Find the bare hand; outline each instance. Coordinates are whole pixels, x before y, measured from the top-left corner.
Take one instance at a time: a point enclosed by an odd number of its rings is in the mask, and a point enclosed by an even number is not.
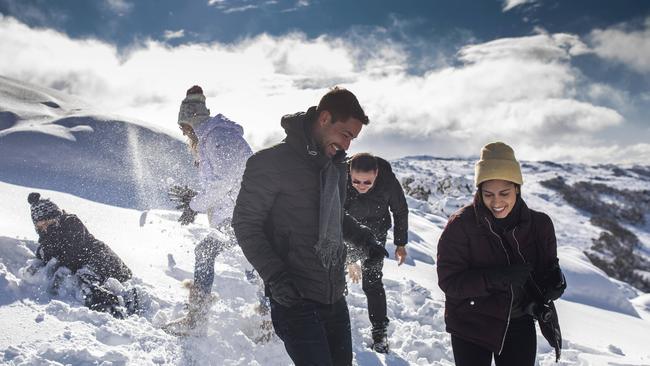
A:
[[[398,260],[398,266],[403,264],[405,261],[407,256],[407,252],[405,248],[405,246],[396,246],[395,254],[395,258]]]
[[[347,266],[348,274],[352,283],[359,283],[362,277],[362,273],[361,266],[357,263],[352,263]]]

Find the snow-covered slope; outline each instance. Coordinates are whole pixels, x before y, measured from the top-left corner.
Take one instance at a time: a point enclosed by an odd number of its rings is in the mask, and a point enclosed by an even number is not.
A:
[[[238,248],[217,259],[214,290],[219,299],[211,310],[207,336],[181,339],[170,336],[158,329],[163,322],[182,313],[186,295],[179,282],[191,277],[194,244],[206,233],[207,219],[201,215],[195,224],[183,228],[175,220],[179,213],[162,210],[149,211],[141,227],[141,211],[97,203],[63,193],[41,190],[43,196],[51,198],[64,209],[78,214],[96,236],[110,245],[132,269],[136,277],[132,282],[148,294],[144,315],[117,321],[106,314],[88,311],[74,295],[48,293],[48,279],[27,278],[21,270],[33,256],[36,235],[32,228],[26,196],[33,189],[0,182],[0,194],[7,199],[0,208],[0,313],[3,331],[0,335],[0,361],[10,365],[104,364],[109,365],[290,365],[280,341],[274,337],[267,343],[254,342],[267,334],[261,325],[269,316],[257,313],[259,290],[257,283],[246,278],[246,271],[251,268]],[[389,334],[393,352],[387,357],[368,350],[370,324],[367,319],[366,302],[360,285],[351,283],[348,298],[352,322],[355,359],[359,365],[453,365],[449,336],[444,331],[444,296],[438,288],[435,267],[435,246],[443,221],[439,216],[430,221],[414,210],[411,215],[410,246],[414,259],[398,268],[392,258],[386,261],[385,281],[390,319]],[[605,365],[609,364],[650,365],[650,351],[647,347],[647,335],[650,330],[650,315],[647,298],[633,299],[642,318],[634,315],[624,289],[590,264],[581,252],[570,247],[561,247],[560,256],[569,284],[566,299],[557,302],[566,343],[561,364]],[[554,365],[552,350],[539,335],[538,346],[540,365]],[[176,266],[168,266],[169,253],[175,258]]]
[[[190,159],[182,143],[145,125],[114,121],[95,112],[80,101],[55,92],[0,78],[0,337],[0,365],[290,365],[281,342],[267,330],[269,316],[258,312],[260,289],[258,281],[247,273],[251,268],[238,248],[217,258],[214,292],[219,298],[211,309],[207,337],[175,338],[159,330],[160,325],[184,312],[183,305],[187,295],[180,282],[192,276],[195,244],[207,233],[207,217],[200,215],[195,223],[185,227],[175,222],[180,213],[160,208],[166,186],[186,173],[175,171]],[[593,251],[594,241],[607,231],[601,221],[594,221],[591,209],[568,199],[558,190],[544,183],[560,175],[567,186],[588,189],[592,186],[573,186],[579,182],[601,183],[619,190],[611,194],[598,187],[596,199],[614,206],[606,206],[619,213],[616,223],[639,239],[633,255],[648,255],[650,244],[649,225],[625,219],[635,212],[627,201],[621,212],[615,204],[630,193],[639,194],[638,205],[643,205],[643,190],[650,191],[648,167],[618,167],[528,162],[523,164],[525,181],[523,195],[530,207],[549,213],[557,230],[560,260],[570,287],[557,305],[565,342],[561,365],[650,365],[650,348],[646,347],[650,328],[650,297],[593,265],[586,253]],[[438,287],[435,265],[437,240],[449,214],[472,199],[473,161],[414,157],[393,161],[395,172],[409,186],[410,225],[407,263],[398,267],[392,257],[386,261],[384,281],[387,293],[391,355],[379,355],[369,350],[370,330],[365,299],[360,284],[350,284],[348,298],[351,317],[355,362],[360,365],[453,365],[450,339],[444,328],[444,296]],[[33,257],[37,237],[30,218],[27,194],[36,190],[68,212],[76,213],[95,236],[110,245],[135,273],[130,285],[142,290],[145,309],[142,315],[120,320],[85,308],[71,287],[52,291],[50,279],[43,275],[29,276],[24,269]],[[555,365],[553,351],[538,334],[538,364]],[[146,153],[133,154],[132,146],[152,148]],[[168,159],[177,162],[160,168],[155,162]],[[141,200],[151,193],[153,205]],[[135,129],[138,141],[128,140]],[[159,208],[141,211],[142,206]],[[76,158],[82,152],[88,159]],[[270,334],[270,341],[259,341]]]
[[[68,192],[97,201],[119,206],[137,208],[166,207],[166,190],[171,183],[193,184],[194,180],[191,156],[183,142],[153,127],[141,122],[137,123],[123,121],[118,117],[96,111],[84,101],[48,89],[30,85],[0,76],[0,180],[17,184]]]

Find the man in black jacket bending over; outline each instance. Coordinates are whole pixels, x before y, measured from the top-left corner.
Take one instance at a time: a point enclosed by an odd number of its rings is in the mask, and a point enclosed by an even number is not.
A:
[[[385,247],[388,230],[391,226],[391,211],[394,219],[393,239],[396,247],[395,256],[401,266],[407,255],[405,247],[407,242],[408,224],[408,208],[404,193],[399,182],[393,173],[390,165],[387,161],[367,153],[360,153],[353,156],[349,161],[350,175],[348,184],[346,201],[344,207],[347,212],[362,224],[370,228],[380,244]],[[382,281],[382,275],[383,261],[371,261],[366,259],[361,255],[354,255],[358,251],[352,248],[349,261],[362,260],[362,287],[368,301],[369,318],[372,325],[373,348],[376,352],[387,353],[389,349],[387,339],[387,327],[388,323],[386,297]]]
[[[276,334],[283,340],[286,350],[296,365],[310,365],[343,366],[352,364],[352,351],[350,321],[345,296],[345,270],[346,253],[344,239],[360,248],[370,260],[381,261],[388,253],[379,245],[370,231],[344,212],[347,175],[345,152],[368,120],[356,97],[348,90],[335,88],[322,97],[318,107],[311,107],[305,112],[284,116],[280,122],[287,135],[284,141],[272,147],[258,152],[248,159],[233,215],[233,227],[239,244],[248,260],[260,274],[266,286],[266,295],[270,296],[272,321]]]

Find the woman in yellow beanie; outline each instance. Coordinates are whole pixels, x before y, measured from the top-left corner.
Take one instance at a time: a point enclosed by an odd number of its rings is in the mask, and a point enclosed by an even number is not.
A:
[[[446,295],[445,317],[446,329],[451,334],[452,346],[456,365],[490,366],[493,356],[497,366],[533,366],[536,358],[536,336],[534,324],[536,319],[544,336],[554,348],[559,359],[561,344],[561,336],[557,314],[552,301],[560,297],[566,287],[566,283],[558,263],[555,232],[549,215],[529,209],[521,197],[522,177],[520,166],[511,147],[500,141],[483,146],[480,159],[475,165],[475,184],[477,188],[474,201],[451,216],[439,240],[437,265],[439,285]]]

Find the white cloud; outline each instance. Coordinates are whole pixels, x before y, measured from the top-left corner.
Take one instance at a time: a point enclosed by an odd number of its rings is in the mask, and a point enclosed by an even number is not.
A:
[[[163,37],[167,40],[177,39],[182,38],[185,36],[185,31],[182,29],[175,31],[168,30],[164,31]]]
[[[131,11],[134,5],[128,1],[126,0],[105,0],[105,3],[109,9],[119,14],[123,14],[127,13]]]
[[[624,64],[640,73],[646,73],[650,72],[650,17],[646,19],[643,29],[633,30],[628,30],[629,26],[625,24],[601,30],[595,30],[591,32],[590,39],[593,45],[594,52],[601,57],[607,59]]]
[[[503,9],[502,7],[503,12],[506,12],[518,6],[520,6],[526,4],[531,4],[536,2],[539,0],[504,0],[503,3]]]
[[[257,5],[253,5],[249,4],[247,5],[246,5],[235,7],[228,8],[223,10],[223,13],[228,14],[232,13],[243,12],[259,8],[259,6]]]
[[[282,139],[283,133],[278,123],[282,115],[303,110],[316,103],[329,87],[339,83],[356,93],[372,121],[353,145],[353,151],[369,150],[390,157],[419,154],[465,156],[476,155],[483,144],[498,139],[514,145],[521,159],[555,159],[580,160],[599,159],[602,146],[623,146],[624,142],[613,140],[603,141],[597,136],[611,129],[619,131],[627,128],[624,119],[616,110],[588,102],[589,96],[579,96],[580,72],[572,67],[569,60],[586,49],[578,37],[564,34],[542,34],[526,37],[504,39],[463,47],[457,55],[461,65],[432,68],[422,75],[410,75],[403,45],[380,41],[382,37],[368,37],[366,41],[324,37],[309,39],[300,33],[277,37],[262,35],[230,44],[189,44],[172,47],[164,43],[149,41],[125,54],[119,54],[114,46],[95,40],[75,40],[52,30],[32,29],[14,19],[0,16],[0,42],[3,46],[0,69],[7,76],[58,89],[80,96],[103,110],[154,123],[177,134],[176,121],[178,107],[188,86],[201,84],[206,92],[208,106],[213,113],[220,112],[241,123],[255,149]],[[628,152],[649,159],[648,149],[640,145]],[[595,87],[590,91],[600,98],[608,89]],[[611,152],[606,158],[621,156]]]
[[[578,36],[561,33],[551,35],[542,33],[534,36],[513,38],[504,38],[477,45],[472,45],[464,47],[459,54],[459,58],[467,63],[483,62],[492,60],[515,59],[519,59],[522,61],[531,60],[535,62],[547,63],[557,61],[565,61],[569,60],[571,56],[576,56],[589,52],[587,46],[580,40]]]
[[[245,12],[250,10],[257,9],[264,5],[273,5],[273,3],[266,2],[262,4],[257,3],[252,5],[249,0],[210,0],[208,3],[209,6],[213,6],[220,10],[225,14]]]

